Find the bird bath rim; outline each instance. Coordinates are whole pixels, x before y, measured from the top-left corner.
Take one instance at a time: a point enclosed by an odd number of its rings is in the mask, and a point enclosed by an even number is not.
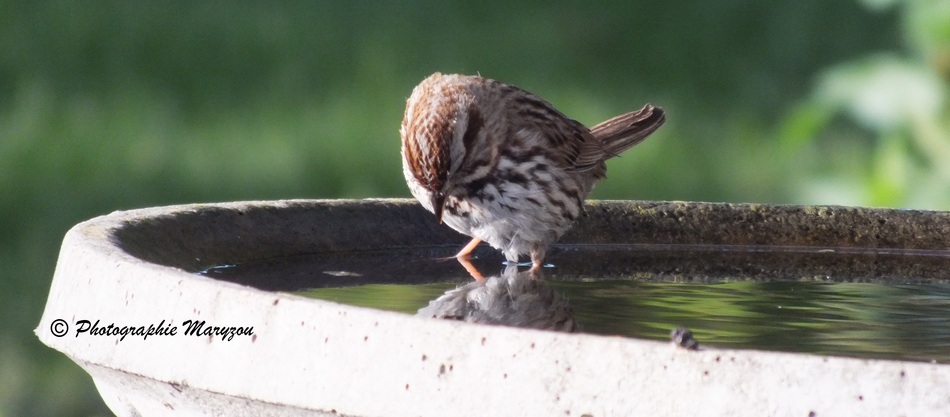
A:
[[[343,251],[378,246],[380,224],[397,225],[384,236],[392,247],[423,241],[449,245],[464,243],[465,238],[437,224],[414,201],[378,200],[245,202],[162,207],[112,213],[77,225],[66,234],[44,315],[36,332],[42,342],[66,354],[91,374],[108,405],[118,415],[155,415],[173,410],[198,415],[258,415],[266,411],[282,415],[442,415],[451,408],[458,415],[483,415],[486,408],[497,415],[606,414],[651,415],[715,414],[720,415],[941,414],[949,410],[950,365],[827,357],[774,352],[728,350],[684,351],[663,343],[607,336],[559,333],[427,319],[260,290],[193,274],[203,268],[255,256],[274,256],[298,250]],[[569,242],[586,233],[591,241],[658,238],[677,244],[704,237],[716,244],[778,242],[785,244],[945,250],[950,217],[947,213],[831,207],[766,206],[670,202],[595,202],[588,206],[588,216],[561,240]],[[56,319],[71,325],[82,319],[97,319],[118,324],[145,325],[167,319],[181,327],[185,320],[200,320],[223,326],[252,326],[255,334],[228,341],[213,337],[99,337],[53,334]],[[670,397],[670,390],[690,393],[691,402]],[[856,231],[855,224],[867,224],[868,230]]]

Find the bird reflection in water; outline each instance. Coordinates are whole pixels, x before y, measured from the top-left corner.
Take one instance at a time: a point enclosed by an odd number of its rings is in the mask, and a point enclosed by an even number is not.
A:
[[[474,281],[454,289],[450,290],[418,311],[417,316],[465,321],[465,322],[501,325],[568,332],[575,332],[579,329],[574,317],[573,310],[566,299],[552,289],[544,279],[541,271],[519,271],[517,265],[508,265],[500,275]]]

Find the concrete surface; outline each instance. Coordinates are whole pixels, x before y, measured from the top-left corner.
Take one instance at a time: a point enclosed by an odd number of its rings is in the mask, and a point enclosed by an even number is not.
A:
[[[430,215],[408,200],[246,202],[152,208],[114,213],[76,225],[65,237],[44,314],[36,332],[41,341],[69,356],[92,375],[103,397],[116,415],[353,416],[846,416],[950,416],[950,365],[842,358],[759,351],[675,349],[670,344],[616,337],[563,333],[431,319],[332,303],[218,281],[193,273],[213,265],[294,254],[465,242],[463,237],[433,222]],[[651,202],[598,202],[588,206],[588,214],[563,241],[569,242],[824,246],[924,251],[934,260],[927,271],[940,275],[950,234],[948,213],[846,208]],[[119,327],[177,329],[176,335],[133,336],[76,334],[82,320]],[[208,326],[252,328],[250,336],[185,336],[188,321],[205,321]],[[887,268],[885,279],[900,272]]]

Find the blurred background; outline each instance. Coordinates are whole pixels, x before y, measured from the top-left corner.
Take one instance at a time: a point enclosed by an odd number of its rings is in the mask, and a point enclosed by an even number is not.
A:
[[[407,1],[393,2],[229,2],[225,1],[83,2],[0,0],[0,320],[0,416],[109,415],[88,376],[65,357],[40,344],[32,333],[42,311],[62,236],[74,223],[117,210],[183,203],[299,198],[409,197],[400,166],[398,129],[405,102],[415,84],[434,71],[478,74],[517,85],[544,97],[569,116],[590,125],[650,102],[668,110],[668,124],[649,140],[608,164],[609,179],[597,188],[591,198],[855,205],[950,210],[950,0],[859,0],[831,2],[647,1],[569,2],[530,1],[489,8],[484,2]]]

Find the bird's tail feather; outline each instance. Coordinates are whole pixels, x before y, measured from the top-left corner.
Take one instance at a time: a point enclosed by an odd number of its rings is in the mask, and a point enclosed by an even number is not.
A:
[[[603,150],[608,158],[616,156],[641,142],[665,122],[665,115],[662,108],[647,104],[642,109],[614,117],[595,126],[591,130],[592,135],[600,141]]]

